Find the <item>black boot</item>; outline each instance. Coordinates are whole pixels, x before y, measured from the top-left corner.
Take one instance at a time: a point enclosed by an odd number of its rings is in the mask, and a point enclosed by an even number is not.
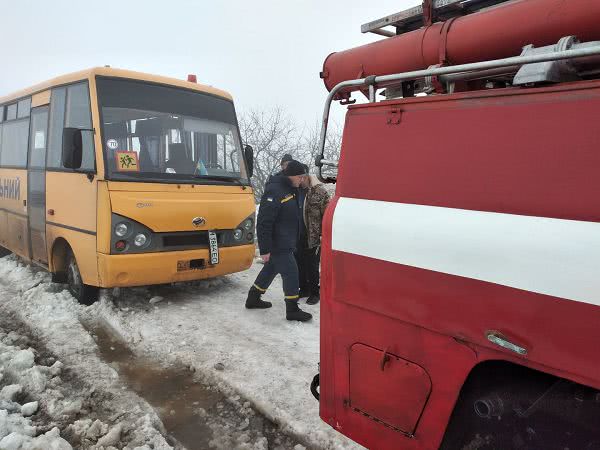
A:
[[[293,300],[287,299],[285,300],[286,306],[286,319],[292,321],[297,321],[304,322],[308,321],[312,319],[312,315],[308,313],[301,310],[298,305],[298,300]]]
[[[302,288],[301,287],[299,294],[300,299],[310,297],[310,292],[308,289]]]
[[[317,292],[313,294],[307,299],[306,303],[309,305],[315,305],[319,303],[320,299],[320,295],[319,291],[315,291]]]
[[[245,306],[248,309],[264,309],[272,307],[272,303],[265,301],[261,299],[262,292],[261,292],[253,286],[250,290],[246,301]]]

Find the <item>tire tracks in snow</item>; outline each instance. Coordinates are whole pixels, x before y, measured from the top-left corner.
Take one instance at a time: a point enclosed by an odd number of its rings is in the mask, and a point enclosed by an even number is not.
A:
[[[97,417],[111,425],[122,423],[124,430],[122,439],[123,445],[130,441],[136,446],[150,443],[157,450],[168,450],[174,448],[166,442],[163,424],[149,404],[132,392],[123,389],[116,372],[98,357],[96,344],[79,321],[79,314],[82,309],[69,294],[56,285],[52,284],[47,273],[23,264],[14,255],[0,259],[0,309],[5,317],[11,316],[16,325],[22,327],[31,340],[39,344],[43,351],[58,357],[65,365],[73,390],[68,393],[83,406],[75,409],[68,419],[73,420]]]
[[[95,307],[97,316],[104,318],[137,353],[162,362],[179,366],[193,367],[206,384],[218,386],[222,391],[245,398],[259,411],[304,445],[316,449],[359,449],[363,448],[341,435],[320,420],[318,413],[318,404],[310,395],[309,384],[317,370],[319,339],[318,307],[312,309],[316,314],[312,323],[300,324],[286,322],[279,281],[275,282],[265,299],[274,301],[273,308],[265,311],[250,311],[243,309],[247,288],[259,267],[255,267],[248,272],[228,276],[219,281],[145,288],[121,289],[118,299],[106,294]],[[157,295],[164,298],[159,303],[150,305],[149,300]],[[216,369],[220,362],[224,370]]]

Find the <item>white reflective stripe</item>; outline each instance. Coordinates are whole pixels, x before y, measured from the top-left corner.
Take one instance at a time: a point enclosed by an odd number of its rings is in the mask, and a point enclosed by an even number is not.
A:
[[[381,260],[507,286],[596,305],[600,305],[600,223],[546,218],[437,207],[346,198],[340,198],[336,207],[333,222],[332,248],[336,250]]]

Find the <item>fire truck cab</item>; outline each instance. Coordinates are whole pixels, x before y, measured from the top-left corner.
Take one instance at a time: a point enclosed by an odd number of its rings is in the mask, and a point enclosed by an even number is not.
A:
[[[337,181],[336,193],[325,216],[322,248],[320,406],[322,420],[364,446],[374,449],[600,449],[600,125],[600,2],[584,0],[433,0],[413,9],[364,25],[362,30],[388,36],[381,41],[328,56],[321,75],[329,92],[324,114],[320,149],[324,149],[330,106],[335,99],[350,105],[353,94],[363,93],[370,102],[348,106],[339,163],[320,155],[317,159],[323,181]],[[336,166],[337,177],[325,176],[326,166]]]

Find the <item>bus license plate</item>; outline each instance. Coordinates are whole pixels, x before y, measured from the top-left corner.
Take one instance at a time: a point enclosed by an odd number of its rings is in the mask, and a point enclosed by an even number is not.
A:
[[[210,263],[211,265],[215,265],[219,263],[219,253],[217,236],[216,232],[213,231],[209,231],[208,234],[209,238],[210,254]]]

